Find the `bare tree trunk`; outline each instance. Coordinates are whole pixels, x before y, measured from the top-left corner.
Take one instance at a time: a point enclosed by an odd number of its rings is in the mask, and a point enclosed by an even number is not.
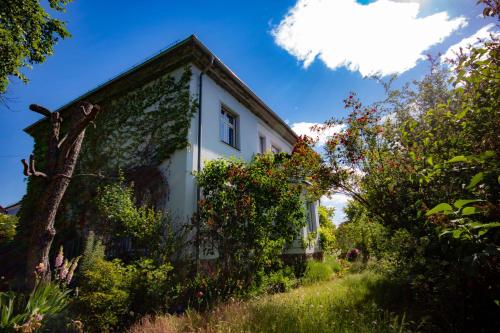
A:
[[[32,289],[35,285],[37,278],[50,279],[49,253],[56,231],[54,225],[57,212],[62,199],[69,184],[75,168],[85,134],[85,130],[89,123],[94,120],[100,110],[99,106],[88,103],[81,103],[79,110],[75,110],[68,132],[61,140],[59,136],[62,119],[57,112],[52,113],[45,108],[35,105],[30,106],[31,110],[42,114],[49,118],[52,128],[49,138],[46,164],[47,168],[46,173],[35,170],[34,156],[30,156],[29,164],[23,159],[24,175],[44,178],[46,182],[45,187],[36,206],[37,210],[31,228],[27,252],[26,273],[26,287]]]

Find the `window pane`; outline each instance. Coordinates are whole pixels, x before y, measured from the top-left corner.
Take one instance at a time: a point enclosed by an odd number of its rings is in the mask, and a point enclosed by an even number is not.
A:
[[[220,121],[220,139],[224,141],[225,141],[224,129],[225,125],[223,120],[221,116]]]
[[[234,139],[234,129],[229,127],[228,130],[228,143],[233,146],[235,146]]]

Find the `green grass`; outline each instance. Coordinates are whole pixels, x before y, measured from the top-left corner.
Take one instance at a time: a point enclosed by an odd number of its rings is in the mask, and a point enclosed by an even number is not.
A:
[[[133,332],[158,332],[147,328],[162,325],[171,329],[163,332],[250,332],[255,333],[262,332],[299,333],[314,332],[318,333],[327,332],[407,332],[404,316],[398,316],[380,308],[376,302],[377,297],[384,293],[382,279],[376,274],[369,272],[358,274],[351,274],[341,278],[298,288],[286,293],[260,297],[246,302],[236,301],[218,307],[208,313],[202,314],[192,311],[180,317],[166,316],[151,319],[135,327]]]
[[[328,264],[312,260],[307,262],[307,266],[304,275],[302,279],[303,284],[310,284],[328,280],[332,278],[333,272],[332,268]]]

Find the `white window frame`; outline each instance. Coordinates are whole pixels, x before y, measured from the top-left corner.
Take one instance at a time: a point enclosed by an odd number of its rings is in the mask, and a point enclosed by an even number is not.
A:
[[[238,138],[239,134],[239,116],[227,107],[225,105],[221,104],[219,116],[219,136],[221,141],[234,148],[239,150],[239,142]],[[232,141],[230,134],[232,128]],[[228,120],[232,117],[232,123]]]

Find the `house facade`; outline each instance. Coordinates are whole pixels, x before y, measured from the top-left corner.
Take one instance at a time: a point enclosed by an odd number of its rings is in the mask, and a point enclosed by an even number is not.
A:
[[[197,102],[197,109],[188,126],[186,148],[177,150],[157,166],[168,185],[168,190],[164,192],[163,205],[178,223],[188,223],[191,217],[196,211],[200,193],[193,174],[202,169],[205,162],[213,159],[234,157],[248,161],[256,154],[267,152],[283,152],[290,153],[297,137],[291,128],[249,89],[242,81],[193,35],[159,54],[71,102],[59,109],[61,113],[68,112],[79,100],[87,100],[98,104],[117,95],[135,89],[136,86],[147,85],[155,79],[167,75],[180,78],[183,68],[189,67],[191,74],[188,90],[192,100]],[[288,252],[292,254],[314,254],[320,252],[318,236],[319,221],[318,214],[318,202],[306,203],[308,221],[296,243]],[[25,130],[36,138],[35,128],[40,125],[36,123]],[[309,241],[304,248],[303,244],[305,238]]]

